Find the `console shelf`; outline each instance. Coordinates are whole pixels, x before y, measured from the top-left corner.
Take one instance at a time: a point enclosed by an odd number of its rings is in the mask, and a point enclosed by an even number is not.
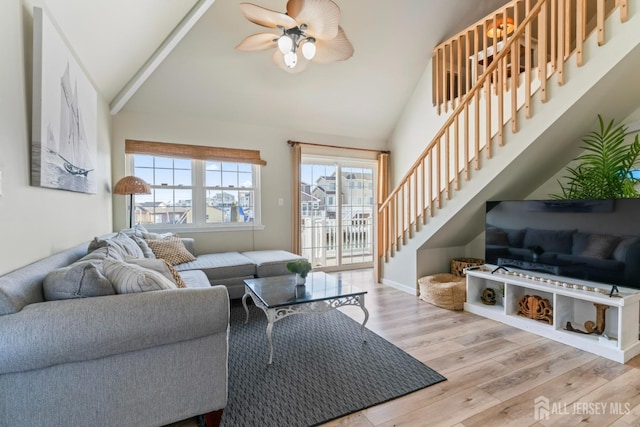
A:
[[[493,273],[495,266],[488,265],[477,269],[466,269],[467,300],[464,306],[465,310],[575,347],[623,364],[640,353],[639,325],[640,317],[640,290],[619,287],[618,296],[609,297],[611,287],[604,284],[534,272],[512,269],[505,271],[501,269]],[[518,302],[526,295],[536,295],[549,301],[553,309],[553,323],[549,324],[518,315],[519,307]],[[603,304],[609,307],[605,310],[605,329],[603,335],[583,334],[566,330],[567,322],[571,322],[572,327],[584,331],[586,321],[596,321],[596,308],[594,304]],[[499,296],[495,305],[485,305],[480,298],[486,288],[493,288]],[[504,287],[504,296],[499,292]]]

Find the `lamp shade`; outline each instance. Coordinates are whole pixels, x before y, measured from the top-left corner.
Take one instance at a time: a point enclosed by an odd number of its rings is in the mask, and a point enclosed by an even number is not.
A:
[[[507,17],[506,23],[502,17],[497,17],[495,27],[493,21],[490,22],[487,29],[487,37],[493,38],[494,36],[500,38],[509,35],[515,30],[514,21],[511,17]]]
[[[113,193],[116,194],[130,195],[133,194],[150,194],[151,192],[150,186],[142,179],[134,176],[126,176],[119,180],[116,184],[113,189]]]

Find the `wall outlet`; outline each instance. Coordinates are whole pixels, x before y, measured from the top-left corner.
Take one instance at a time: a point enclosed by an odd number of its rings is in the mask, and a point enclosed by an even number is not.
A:
[[[278,204],[279,206],[283,206],[284,204],[284,199],[282,198],[278,198]]]

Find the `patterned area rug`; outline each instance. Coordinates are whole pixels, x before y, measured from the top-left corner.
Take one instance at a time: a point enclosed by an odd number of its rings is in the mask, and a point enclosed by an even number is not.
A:
[[[272,365],[268,365],[267,323],[265,313],[250,304],[249,324],[244,324],[245,312],[243,307],[233,305],[231,309],[229,363],[229,399],[223,414],[222,425],[226,427],[252,426],[310,426],[326,422],[446,380],[446,378],[371,331],[366,329],[366,343],[361,340],[360,324],[336,310],[320,315],[294,315],[275,322],[273,329],[274,356]]]

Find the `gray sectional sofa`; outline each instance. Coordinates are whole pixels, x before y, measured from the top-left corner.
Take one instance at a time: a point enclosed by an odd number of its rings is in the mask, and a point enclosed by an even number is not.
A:
[[[223,285],[228,289],[230,299],[237,299],[242,297],[244,293],[244,280],[249,278],[279,276],[290,274],[285,266],[288,262],[304,258],[283,250],[260,250],[258,251],[236,252],[229,252],[198,255],[195,261],[180,264],[175,267],[181,274],[186,271],[199,270],[205,273],[211,285]],[[183,238],[182,240],[188,250],[192,253],[196,253],[193,239]]]
[[[85,243],[46,258],[0,277],[0,408],[0,425],[57,426],[160,426],[202,414],[214,422],[227,402],[229,295],[242,296],[242,278],[260,275],[286,274],[286,261],[301,258],[284,251],[263,251],[198,255],[194,261],[175,266],[187,287],[145,292],[118,294],[95,284],[101,281],[103,253],[113,251],[112,243],[107,250],[99,244],[88,254],[89,243]],[[77,280],[79,285],[54,286],[50,283],[58,272],[67,279]],[[184,239],[186,248],[194,251],[194,240]],[[116,234],[100,237],[101,242],[114,239]]]

